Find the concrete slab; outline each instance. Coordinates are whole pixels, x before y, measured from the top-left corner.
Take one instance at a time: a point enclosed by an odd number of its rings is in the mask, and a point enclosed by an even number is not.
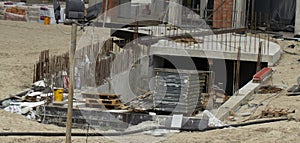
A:
[[[165,40],[161,40],[157,43],[152,45],[150,49],[150,54],[161,55],[186,56],[182,54],[184,53],[192,57],[209,58],[222,59],[235,60],[237,57],[238,47],[241,47],[241,61],[257,61],[259,46],[259,42],[263,42],[262,49],[262,62],[268,62],[269,66],[272,66],[277,63],[280,58],[281,54],[281,49],[280,45],[270,41],[249,36],[245,36],[229,34],[222,34],[220,35],[215,35],[203,37],[199,37],[198,39],[203,40],[205,43],[195,44],[177,43],[173,41]]]
[[[253,95],[255,90],[261,85],[258,83],[253,83],[252,79],[250,82],[249,82],[243,87],[238,91],[237,96],[240,96]]]
[[[249,98],[253,95],[255,90],[260,87],[260,83],[253,83],[252,80],[250,82],[240,89],[237,94],[233,96],[226,102],[220,107],[216,113],[216,117],[221,120],[222,120],[226,119],[229,115],[231,111],[237,111],[240,107],[246,103]]]

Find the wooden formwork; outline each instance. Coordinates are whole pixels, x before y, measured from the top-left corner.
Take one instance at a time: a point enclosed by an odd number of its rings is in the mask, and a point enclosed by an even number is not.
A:
[[[75,59],[75,66],[76,70],[75,77],[75,88],[87,87],[88,86],[93,87],[102,85],[110,79],[110,77],[128,70],[135,64],[142,55],[148,52],[148,48],[145,46],[139,46],[140,51],[134,50],[138,48],[133,48],[130,46],[121,50],[115,50],[114,48],[113,39],[108,39],[108,40],[89,45],[82,48],[76,50]],[[54,55],[50,57],[49,50],[41,52],[39,60],[34,66],[33,82],[41,80],[45,78],[49,81],[53,80],[57,87],[63,87],[63,77],[62,73],[63,71],[67,73],[69,72],[69,53],[65,53],[58,56]]]

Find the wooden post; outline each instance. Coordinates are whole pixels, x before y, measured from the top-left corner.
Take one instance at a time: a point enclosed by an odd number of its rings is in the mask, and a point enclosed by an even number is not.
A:
[[[77,27],[76,23],[73,22],[72,25],[71,41],[70,54],[69,58],[70,70],[70,77],[69,75],[70,81],[69,87],[68,100],[68,109],[67,116],[66,133],[66,143],[70,143],[72,142],[71,137],[72,119],[73,105],[73,101],[74,83],[74,69],[75,71],[74,62],[74,57],[76,49],[76,45],[77,31]]]
[[[251,33],[253,29],[254,31],[253,22],[254,24],[255,10],[255,0],[252,0],[252,4],[250,5],[252,5],[251,14],[251,24],[252,22],[251,27]]]
[[[238,48],[237,59],[235,75],[234,91],[234,92],[238,91],[239,87],[240,75],[240,61],[241,51],[241,47],[239,46]]]

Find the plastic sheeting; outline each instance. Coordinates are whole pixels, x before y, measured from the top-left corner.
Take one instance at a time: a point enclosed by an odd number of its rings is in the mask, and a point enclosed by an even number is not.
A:
[[[273,10],[271,17],[271,28],[275,30],[286,30],[286,27],[289,25],[294,25],[295,21],[295,14],[296,4],[296,0],[272,0]]]
[[[256,11],[258,17],[257,21],[261,21],[261,20],[265,23],[270,23],[271,29],[274,30],[286,30],[290,31],[294,30],[290,28],[286,28],[291,25],[294,26],[295,22],[296,0],[261,0],[263,1],[256,0],[255,3],[255,13]]]

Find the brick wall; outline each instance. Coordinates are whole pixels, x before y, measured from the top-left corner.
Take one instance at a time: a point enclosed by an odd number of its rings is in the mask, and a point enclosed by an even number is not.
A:
[[[226,0],[226,1],[223,5],[223,0],[214,0],[214,11],[216,11],[213,15],[213,28],[230,28],[232,27],[233,5],[233,0]]]

